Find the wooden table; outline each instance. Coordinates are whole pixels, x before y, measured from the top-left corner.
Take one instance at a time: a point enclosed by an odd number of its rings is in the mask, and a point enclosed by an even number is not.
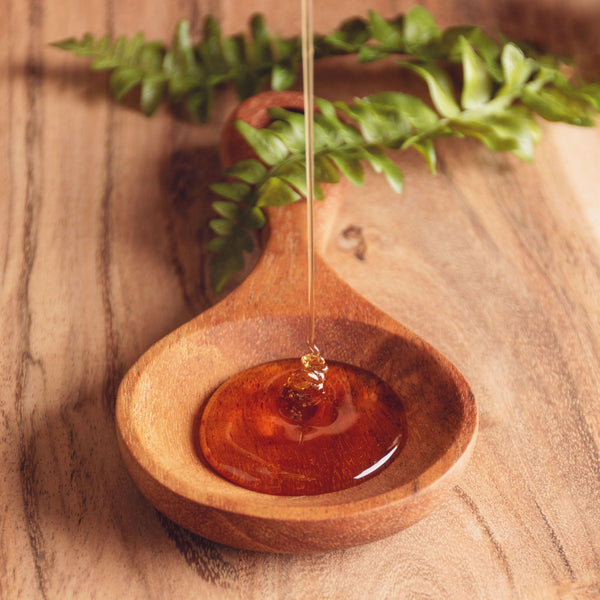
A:
[[[89,72],[86,62],[49,47],[48,42],[87,32],[131,35],[141,29],[151,38],[169,39],[178,18],[189,17],[196,34],[206,13],[217,15],[227,33],[241,31],[252,11],[265,12],[273,29],[289,35],[298,31],[296,4],[271,0],[169,3],[57,0],[4,1],[0,29],[3,61],[0,73],[0,176],[2,207],[0,214],[1,347],[0,352],[0,598],[491,598],[600,598],[600,167],[600,131],[546,123],[533,165],[490,152],[475,143],[448,140],[439,145],[439,174],[433,178],[414,155],[399,156],[407,178],[405,195],[396,198],[375,176],[348,197],[329,242],[328,261],[357,290],[447,354],[469,380],[481,411],[480,433],[474,456],[461,481],[431,515],[402,533],[370,545],[324,555],[290,556],[251,553],[220,546],[183,530],[157,513],[131,483],[117,449],[113,416],[116,391],[124,372],[152,343],[216,301],[206,286],[207,184],[215,179],[219,130],[236,98],[222,95],[209,126],[194,126],[162,110],[148,120],[132,107],[107,101],[107,77]],[[470,22],[550,44],[553,49],[577,55],[588,76],[598,78],[600,10],[597,0],[473,1],[427,1],[442,26]],[[316,88],[322,96],[345,98],[394,86],[395,69],[377,67],[358,72],[347,62],[322,66]],[[366,14],[367,2],[350,0],[317,10],[317,30],[326,31],[350,14]],[[351,225],[359,229],[367,248],[363,261],[342,234]],[[388,16],[407,10],[407,3],[376,0],[369,5]]]

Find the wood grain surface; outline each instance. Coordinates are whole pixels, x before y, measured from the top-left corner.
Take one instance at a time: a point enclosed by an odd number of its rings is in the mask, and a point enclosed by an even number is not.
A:
[[[207,183],[215,179],[219,130],[236,99],[228,93],[219,100],[210,126],[195,127],[162,110],[149,120],[132,107],[107,101],[107,77],[89,72],[86,62],[49,47],[49,42],[89,31],[131,34],[143,29],[149,38],[168,39],[179,17],[189,17],[196,34],[206,13],[218,16],[228,34],[241,30],[252,12],[266,12],[273,29],[289,34],[298,32],[296,2],[213,0],[169,3],[103,0],[3,0],[0,24],[0,152],[0,281],[2,346],[0,350],[0,597],[5,598],[587,598],[600,597],[600,237],[600,132],[546,123],[533,165],[489,152],[474,143],[447,140],[440,145],[440,173],[432,178],[414,155],[399,156],[407,178],[406,193],[397,198],[375,177],[348,198],[329,241],[328,263],[359,292],[444,352],[467,378],[478,401],[481,419],[478,443],[467,471],[441,507],[403,533],[362,547],[315,556],[280,555],[232,550],[190,534],[156,512],[132,484],[119,455],[114,424],[114,401],[121,376],[150,345],[215,302],[206,285]],[[443,25],[473,22],[577,56],[587,75],[600,80],[599,7],[597,0],[448,0],[423,1]],[[350,61],[331,61],[318,68],[317,94],[344,98],[406,84],[389,66],[354,70]],[[326,31],[346,17],[375,8],[388,16],[407,10],[409,2],[350,0],[316,7],[316,29]]]

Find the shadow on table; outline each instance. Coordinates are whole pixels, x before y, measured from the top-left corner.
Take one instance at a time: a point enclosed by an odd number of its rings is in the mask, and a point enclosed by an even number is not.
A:
[[[98,318],[98,324],[105,335],[86,355],[71,357],[75,363],[68,381],[58,380],[61,387],[38,408],[24,407],[18,435],[21,487],[26,526],[40,589],[44,594],[54,586],[53,564],[62,552],[72,571],[93,569],[119,577],[137,577],[136,585],[146,585],[145,581],[157,581],[162,575],[156,569],[157,556],[174,570],[181,572],[182,558],[190,569],[208,583],[230,588],[237,579],[237,552],[191,534],[157,513],[141,495],[129,477],[120,456],[115,433],[114,406],[118,386],[127,369],[138,359],[139,348],[148,349],[157,339],[157,332],[174,328],[208,306],[204,285],[206,223],[209,217],[206,186],[219,170],[216,148],[199,148],[174,153],[163,164],[161,181],[164,188],[162,214],[149,216],[151,229],[167,237],[168,256],[152,256],[152,261],[167,261],[179,284],[181,297],[173,301],[172,310],[159,313],[160,321],[134,333],[124,326],[127,314],[122,306],[110,306],[114,314]],[[35,385],[36,380],[47,381],[44,363],[25,357],[27,385]],[[140,265],[146,264],[147,253],[157,254],[157,247],[138,247],[131,256],[140,255]],[[119,240],[116,229],[108,243],[126,245],[151,236]],[[144,209],[144,199],[131,198],[141,213]],[[76,328],[76,316],[69,325]]]

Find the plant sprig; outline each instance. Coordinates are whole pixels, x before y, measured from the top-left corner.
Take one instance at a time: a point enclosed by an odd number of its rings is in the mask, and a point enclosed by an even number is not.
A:
[[[284,89],[293,84],[301,55],[300,42],[296,39],[286,40],[279,36],[271,36],[262,15],[255,15],[250,22],[250,36],[241,34],[223,38],[218,22],[211,15],[204,20],[202,40],[194,44],[191,39],[189,21],[181,19],[176,28],[170,50],[160,41],[146,42],[142,33],[130,38],[120,37],[113,41],[108,35],[96,40],[90,33],[79,40],[71,38],[52,44],[59,48],[71,51],[77,55],[93,58],[92,70],[111,70],[110,89],[114,98],[120,100],[131,90],[140,85],[140,107],[147,116],[151,115],[166,98],[174,105],[184,104],[193,118],[201,123],[209,120],[214,91],[226,84],[234,83],[241,100],[251,96],[270,83],[272,89]]]
[[[425,159],[431,171],[435,173],[436,156],[434,142],[437,138],[450,136],[476,138],[494,151],[510,151],[523,160],[531,160],[541,132],[535,116],[589,127],[600,108],[600,88],[597,84],[577,86],[567,80],[556,63],[541,56],[535,60],[511,41],[493,49],[488,37],[484,40],[484,52],[463,34],[454,37],[453,55],[460,55],[463,76],[461,89],[456,92],[451,78],[436,61],[426,60],[416,62],[400,61],[400,65],[415,72],[427,85],[434,110],[418,98],[398,92],[386,92],[356,100],[351,104],[318,100],[314,123],[315,145],[315,178],[317,182],[335,183],[343,174],[355,185],[362,185],[364,175],[362,163],[367,162],[378,172],[383,173],[394,190],[401,193],[404,175],[387,153],[388,149],[403,150],[414,147]],[[211,264],[212,283],[217,291],[223,288],[228,279],[243,266],[243,252],[252,250],[253,244],[249,231],[263,226],[266,221],[262,207],[289,204],[305,194],[304,119],[302,115],[280,109],[271,109],[272,123],[265,129],[257,130],[242,122],[236,122],[238,129],[254,149],[258,159],[243,160],[225,171],[231,180],[213,185],[211,189],[226,200],[215,201],[212,206],[221,217],[209,223],[216,235],[208,245],[215,255]],[[438,37],[420,35],[425,47],[432,48],[430,40]],[[317,197],[323,196],[317,183]],[[483,39],[478,32],[474,39]],[[346,115],[343,122],[338,114]]]
[[[317,182],[334,183],[343,175],[356,185],[363,184],[364,162],[385,175],[395,192],[402,191],[403,173],[389,155],[389,150],[417,149],[435,172],[435,139],[448,136],[476,138],[494,151],[509,151],[528,161],[541,134],[535,116],[582,126],[592,126],[600,108],[600,84],[571,80],[563,73],[564,59],[540,53],[531,46],[502,38],[497,41],[475,26],[461,26],[440,30],[431,14],[422,7],[414,7],[405,15],[386,20],[373,10],[366,19],[351,19],[326,36],[315,36],[315,59],[336,55],[356,55],[359,62],[370,62],[396,56],[399,67],[411,70],[425,81],[432,108],[418,98],[397,92],[385,92],[347,103],[316,100],[319,111],[315,116],[315,172],[317,196],[323,195]],[[299,38],[286,39],[270,33],[262,16],[257,15],[250,21],[250,35],[222,36],[218,23],[210,16],[205,21],[202,41],[192,44],[187,20],[178,24],[170,50],[159,42],[146,42],[141,33],[131,39],[84,36],[80,41],[69,39],[55,45],[93,59],[92,69],[111,69],[111,92],[118,100],[139,85],[141,110],[150,116],[164,99],[185,104],[196,120],[207,121],[215,89],[234,82],[240,99],[246,98],[268,85],[278,91],[294,85],[301,56]],[[225,171],[229,181],[214,184],[211,189],[222,198],[212,204],[219,217],[209,223],[215,234],[208,247],[215,253],[211,265],[212,284],[218,292],[243,265],[245,252],[253,250],[251,231],[262,228],[266,221],[264,207],[290,204],[305,195],[304,116],[280,109],[271,109],[272,124],[260,131],[238,121],[237,127],[256,152],[257,159],[243,160]],[[462,80],[456,87],[447,65],[454,63],[462,67]]]
[[[140,108],[148,116],[167,98],[174,106],[184,104],[193,118],[201,122],[208,121],[215,91],[228,84],[235,85],[239,98],[244,99],[267,87],[276,90],[288,89],[296,82],[301,55],[301,43],[298,37],[287,38],[271,33],[263,16],[259,14],[251,18],[249,35],[223,36],[218,22],[210,15],[204,20],[202,40],[192,43],[189,20],[182,20],[177,24],[170,49],[158,41],[147,42],[141,32],[131,38],[120,37],[114,40],[107,36],[96,39],[88,33],[79,40],[71,38],[52,44],[81,56],[93,58],[92,70],[111,70],[110,89],[114,98],[121,100],[136,87],[140,87]],[[461,62],[463,53],[459,40],[464,38],[476,51],[479,58],[484,62],[493,81],[500,83],[502,76],[498,61],[500,46],[477,26],[461,26],[440,30],[431,14],[424,8],[414,7],[406,15],[385,19],[375,11],[370,11],[367,19],[357,18],[349,19],[327,36],[315,35],[315,59],[337,55],[356,55],[359,62],[371,62],[392,56],[402,56],[415,60]],[[522,50],[554,73],[560,62],[556,57],[539,55],[531,47],[523,45]]]

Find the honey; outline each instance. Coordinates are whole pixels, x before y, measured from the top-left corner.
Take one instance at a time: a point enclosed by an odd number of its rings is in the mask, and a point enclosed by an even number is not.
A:
[[[219,387],[210,399],[202,415],[199,434],[200,448],[205,459],[216,472],[237,485],[259,492],[280,495],[307,495],[333,492],[356,485],[377,474],[389,464],[401,450],[406,440],[406,419],[401,400],[389,386],[374,374],[357,367],[329,360],[327,373],[322,390],[310,388],[299,402],[288,381],[301,367],[299,359],[285,359],[254,367],[235,376]]]
[[[334,492],[359,484],[378,473],[390,463],[402,448],[406,439],[406,419],[401,400],[389,386],[373,373],[347,364],[325,361],[315,344],[314,216],[313,75],[313,56],[312,4],[310,0],[302,0],[303,77],[304,91],[307,228],[308,352],[299,359],[286,359],[256,366],[233,377],[220,386],[209,400],[200,419],[199,446],[203,457],[215,471],[233,483],[257,492],[280,495],[308,495]]]

